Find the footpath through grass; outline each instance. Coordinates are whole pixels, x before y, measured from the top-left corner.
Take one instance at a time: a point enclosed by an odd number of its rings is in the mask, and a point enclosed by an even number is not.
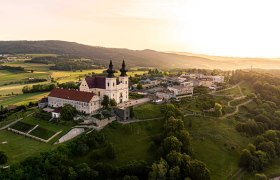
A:
[[[185,124],[188,129],[190,133],[192,138],[191,142],[195,158],[196,158],[202,161],[206,164],[210,171],[211,177],[214,179],[227,179],[232,175],[239,169],[238,164],[239,157],[242,150],[250,141],[250,139],[241,135],[235,129],[235,123],[236,123],[234,119],[228,119],[222,120],[217,118],[191,117],[186,117]]]

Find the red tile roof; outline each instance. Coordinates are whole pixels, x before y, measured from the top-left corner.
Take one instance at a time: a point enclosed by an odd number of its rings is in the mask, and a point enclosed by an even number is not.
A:
[[[48,102],[48,98],[45,97],[40,100],[39,101],[38,103],[47,103]]]
[[[50,92],[49,97],[54,97],[63,99],[67,99],[76,101],[85,102],[90,102],[90,101],[95,95],[95,94],[91,92],[77,91],[78,90],[64,89],[57,88],[55,89],[54,89]]]
[[[106,89],[106,77],[102,76],[96,76],[94,77],[86,77],[85,79],[87,83],[89,88],[95,88]]]
[[[60,113],[62,109],[63,108],[59,107],[57,108],[52,112],[56,113]]]

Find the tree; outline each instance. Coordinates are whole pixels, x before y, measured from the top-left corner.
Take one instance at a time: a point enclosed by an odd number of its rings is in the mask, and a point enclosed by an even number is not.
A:
[[[115,99],[110,99],[110,105],[113,106],[117,106],[117,103]]]
[[[174,151],[171,151],[166,157],[166,159],[169,165],[173,166],[177,166],[180,165],[182,158],[182,154],[178,152]]]
[[[91,169],[88,165],[89,164],[83,163],[78,165],[77,164],[76,168],[75,168],[79,178],[77,178],[82,180],[85,179],[93,179],[98,176],[98,172]]]
[[[175,150],[173,151],[181,152],[182,143],[174,136],[170,136],[170,137],[165,138],[163,142],[163,147],[165,154],[167,154],[172,151]]]
[[[7,157],[5,153],[1,151],[0,152],[0,165],[2,165],[6,163],[8,158]]]
[[[109,106],[110,101],[108,96],[106,94],[105,96],[104,94],[103,99],[101,103],[101,104],[103,107],[104,108],[108,108]]]
[[[137,87],[138,90],[144,89],[143,88],[142,84],[139,84],[138,82]]]
[[[218,103],[215,103],[215,108],[214,106],[215,112],[215,113],[217,116],[221,116],[222,114],[222,105]]]
[[[164,129],[165,135],[174,135],[178,132],[184,129],[184,125],[183,121],[179,119],[175,119],[174,117],[170,117],[166,122],[164,125]]]
[[[252,159],[252,155],[250,151],[247,149],[243,149],[242,152],[239,162],[239,166],[242,167],[246,168],[249,167],[251,159]]]
[[[165,161],[162,157],[158,163],[153,163],[152,167],[152,171],[149,174],[149,179],[154,180],[164,180],[166,179],[166,175],[168,171],[168,165],[166,161]]]
[[[178,139],[182,144],[182,152],[186,153],[187,154],[191,154],[190,136],[188,131],[186,130],[182,130],[178,132],[176,136]]]
[[[65,121],[73,121],[73,118],[76,116],[77,112],[76,107],[75,109],[72,105],[68,104],[65,104],[62,109],[61,112],[61,119]]]
[[[202,180],[210,180],[210,172],[206,166],[203,162],[196,160],[194,160],[190,162],[190,169],[191,169],[190,173],[190,177],[191,179]]]

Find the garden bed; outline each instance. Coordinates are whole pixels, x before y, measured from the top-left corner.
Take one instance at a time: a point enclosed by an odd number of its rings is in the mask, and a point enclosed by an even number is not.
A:
[[[44,128],[42,128],[39,126],[28,134],[47,140],[55,134],[55,132],[48,130]]]
[[[32,125],[19,121],[20,122],[18,122],[15,124],[9,127],[11,128],[19,131],[24,132],[26,133],[34,127],[36,126]]]

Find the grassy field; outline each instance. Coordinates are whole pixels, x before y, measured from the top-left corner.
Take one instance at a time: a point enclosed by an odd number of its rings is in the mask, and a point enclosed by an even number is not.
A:
[[[161,112],[161,105],[158,105],[150,103],[147,103],[134,107],[135,118],[138,119],[146,119],[162,117],[163,116]]]
[[[120,165],[125,164],[131,161],[138,160],[144,160],[150,163],[155,162],[156,158],[154,154],[150,149],[151,139],[152,136],[161,133],[162,129],[162,124],[161,120],[156,120],[152,121],[141,122],[123,125],[114,123],[106,127],[102,131],[110,143],[112,143],[116,151],[116,159],[114,160],[107,159],[105,162],[116,165]],[[92,152],[77,161],[84,162],[93,162],[89,159],[90,157]]]
[[[239,169],[238,162],[241,150],[252,140],[241,135],[235,129],[235,123],[236,123],[234,119],[228,119],[224,120],[212,118],[194,117],[187,117],[185,121],[186,126],[190,133],[192,138],[191,142],[195,158],[205,162],[211,173],[211,177],[214,179],[226,179],[235,173]],[[191,120],[192,127],[189,126]]]
[[[8,164],[12,164],[13,163],[18,162],[28,157],[39,154],[41,152],[47,151],[56,147],[52,145],[47,143],[43,143],[20,135],[15,134],[9,131],[3,130],[1,131],[0,132],[0,149],[6,153],[8,157]],[[4,145],[3,142],[8,142]]]
[[[15,105],[28,104],[31,100],[32,102],[37,101],[44,97],[45,97],[50,93],[48,92],[40,92],[36,93],[31,93],[16,95],[14,96],[0,97],[0,105],[6,106],[11,105]]]
[[[3,85],[11,82],[15,82],[26,78],[40,78],[49,79],[49,75],[48,72],[37,72],[35,71],[34,73],[26,72],[16,71],[0,70],[0,86],[4,86]]]
[[[216,95],[214,94],[221,95],[227,95],[225,96],[230,95],[236,97],[242,96],[238,87],[236,85],[236,87],[229,89],[221,91],[219,91],[213,94]]]

